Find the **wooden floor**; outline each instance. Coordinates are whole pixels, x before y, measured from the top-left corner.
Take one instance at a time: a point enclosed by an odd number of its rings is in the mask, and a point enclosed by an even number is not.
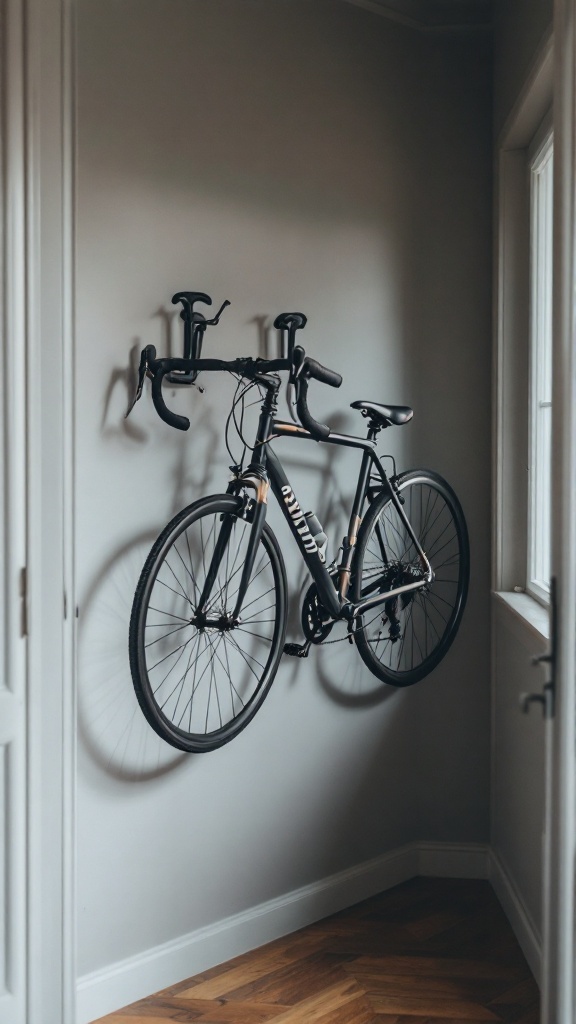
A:
[[[170,1022],[201,1022],[205,1024],[424,1024],[455,1024],[477,1021],[537,1024],[539,1017],[539,992],[490,885],[482,881],[416,878],[354,907],[100,1019],[99,1024],[166,1024]]]

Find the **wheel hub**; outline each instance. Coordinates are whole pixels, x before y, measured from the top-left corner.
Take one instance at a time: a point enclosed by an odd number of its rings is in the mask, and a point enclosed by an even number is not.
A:
[[[224,613],[218,617],[212,617],[201,611],[197,611],[190,620],[191,624],[196,626],[201,633],[207,629],[217,630],[221,632],[230,631],[239,625],[239,619],[234,617],[230,614]]]

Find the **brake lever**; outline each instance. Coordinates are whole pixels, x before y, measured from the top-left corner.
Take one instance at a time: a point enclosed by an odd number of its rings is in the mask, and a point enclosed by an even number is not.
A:
[[[292,361],[292,368],[289,377],[289,384],[295,387],[298,379],[301,374],[305,358],[305,351],[300,345],[293,348]]]
[[[125,414],[126,420],[137,402],[142,397],[144,382],[147,375],[152,380],[153,374],[150,368],[150,364],[156,357],[156,351],[154,346],[147,346],[141,351],[140,362],[138,372],[138,382],[135,394]]]

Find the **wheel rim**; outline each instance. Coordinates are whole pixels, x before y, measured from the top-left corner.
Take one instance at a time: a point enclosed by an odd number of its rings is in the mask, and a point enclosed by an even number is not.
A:
[[[400,490],[405,501],[404,509],[435,573],[433,582],[424,589],[395,598],[385,606],[366,612],[362,618],[365,642],[385,673],[406,679],[415,674],[420,678],[433,668],[450,642],[456,620],[461,610],[464,591],[464,561],[466,554],[462,531],[449,496],[438,484],[424,477],[400,483]],[[418,552],[394,504],[388,501],[373,522],[365,547],[362,569],[362,596],[367,596],[381,589],[405,585],[423,577]]]
[[[246,722],[269,680],[280,624],[278,582],[264,533],[256,558],[238,623],[230,625],[239,587],[251,525],[230,512],[231,532],[206,608],[209,625],[198,625],[194,622],[198,601],[224,519],[224,512],[220,509],[201,515],[183,525],[176,537],[172,537],[158,560],[158,568],[149,579],[142,607],[139,658],[149,701],[167,729],[178,738],[215,742]]]

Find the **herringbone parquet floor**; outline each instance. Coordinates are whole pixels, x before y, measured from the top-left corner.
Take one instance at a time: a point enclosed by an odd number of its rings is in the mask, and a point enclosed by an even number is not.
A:
[[[98,1021],[97,1024],[163,1024],[189,1022],[204,1024],[464,1024],[468,1022],[504,1022],[508,1024],[537,1024],[539,1017],[539,992],[490,884],[483,881],[418,878],[275,942],[165,990]]]

